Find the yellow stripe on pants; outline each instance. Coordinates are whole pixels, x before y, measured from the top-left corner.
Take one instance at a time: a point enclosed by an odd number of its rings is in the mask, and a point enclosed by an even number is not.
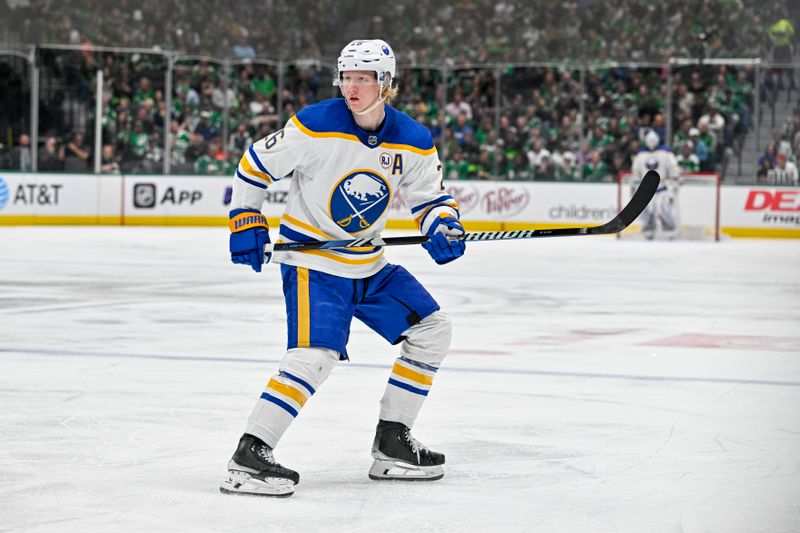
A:
[[[309,294],[309,272],[307,268],[297,267],[297,282],[298,324],[297,339],[298,347],[310,347],[310,317]]]

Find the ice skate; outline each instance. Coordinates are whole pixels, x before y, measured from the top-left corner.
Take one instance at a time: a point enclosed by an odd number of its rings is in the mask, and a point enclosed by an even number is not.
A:
[[[294,487],[299,481],[299,473],[284,467],[275,461],[272,449],[259,439],[246,433],[240,440],[236,451],[228,464],[228,473],[220,487],[221,493],[279,497],[288,497],[294,493]]]
[[[444,454],[432,451],[411,436],[409,427],[397,422],[380,421],[377,427],[376,434],[371,452],[374,460],[369,472],[369,478],[376,480],[432,481],[440,479],[444,476],[442,466],[445,462]]]

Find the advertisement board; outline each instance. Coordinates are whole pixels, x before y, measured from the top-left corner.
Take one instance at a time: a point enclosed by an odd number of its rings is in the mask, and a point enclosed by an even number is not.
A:
[[[528,224],[533,221],[553,227],[578,224],[587,225],[600,224],[616,215],[616,192],[609,184],[583,184],[579,187],[566,183],[455,182],[446,185],[447,191],[459,202],[462,219],[476,227],[513,229],[514,224]],[[125,195],[124,217],[127,224],[175,223],[218,224],[220,217],[227,218],[232,192],[232,181],[226,177],[178,177],[139,176],[124,178]],[[291,180],[282,180],[268,187],[262,211],[274,225],[284,210]],[[393,192],[388,209],[390,227],[416,227],[401,190]]]
[[[722,220],[723,232],[734,237],[800,237],[800,188],[755,186],[722,186]]]
[[[76,174],[16,173],[0,173],[0,224],[120,224],[120,206],[121,178],[117,176],[100,176]]]
[[[566,226],[601,224],[616,215],[616,189],[610,184],[582,184],[578,185],[566,183],[491,182],[461,181],[446,183],[447,192],[459,203],[462,219],[473,229],[515,229],[522,226],[530,226],[534,221],[541,226],[550,228]],[[411,220],[401,192],[394,194],[390,207],[389,216],[391,220]]]
[[[123,181],[122,210],[125,225],[224,225],[227,218],[228,209],[225,203],[226,197],[226,187],[230,187],[231,179],[226,177],[194,176],[124,176]]]
[[[135,225],[226,225],[232,192],[232,180],[228,177],[193,176],[138,176],[16,173],[0,173],[0,224],[112,224]],[[446,184],[447,190],[459,203],[463,221],[468,230],[505,230],[599,225],[612,218],[617,212],[617,183],[576,183],[477,181],[457,181]],[[787,187],[741,186],[722,185],[720,208],[722,233],[737,237],[800,237],[800,189]],[[262,209],[274,227],[285,208],[290,182],[287,178],[269,187]],[[416,225],[400,190],[393,192],[389,208],[389,228],[415,229]]]

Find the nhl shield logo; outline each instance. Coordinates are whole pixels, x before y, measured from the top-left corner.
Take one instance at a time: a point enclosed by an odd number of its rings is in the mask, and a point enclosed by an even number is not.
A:
[[[377,136],[372,135],[368,137],[368,144],[372,146],[373,146],[377,144]]]
[[[372,226],[385,212],[390,202],[391,191],[388,181],[378,173],[367,169],[359,169],[348,174],[337,183],[331,194],[329,208],[331,218],[342,228],[351,233],[357,233],[365,230]]]

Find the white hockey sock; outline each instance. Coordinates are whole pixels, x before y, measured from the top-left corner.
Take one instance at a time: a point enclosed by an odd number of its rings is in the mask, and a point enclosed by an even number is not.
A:
[[[437,311],[402,333],[404,340],[401,347],[401,356],[395,362],[383,397],[381,401],[380,420],[400,422],[411,428],[432,385],[433,379],[450,346],[452,327],[449,319],[442,311]]]
[[[332,350],[321,348],[296,348],[288,350],[280,364],[278,373],[272,376],[256,404],[249,418],[245,432],[258,437],[271,447],[274,448],[286,430],[310,397],[314,394],[321,384],[326,380],[339,358],[339,354]]]
[[[380,420],[400,422],[411,428],[432,385],[434,376],[439,368],[402,356],[397,358],[391,372],[385,392],[380,404]]]

